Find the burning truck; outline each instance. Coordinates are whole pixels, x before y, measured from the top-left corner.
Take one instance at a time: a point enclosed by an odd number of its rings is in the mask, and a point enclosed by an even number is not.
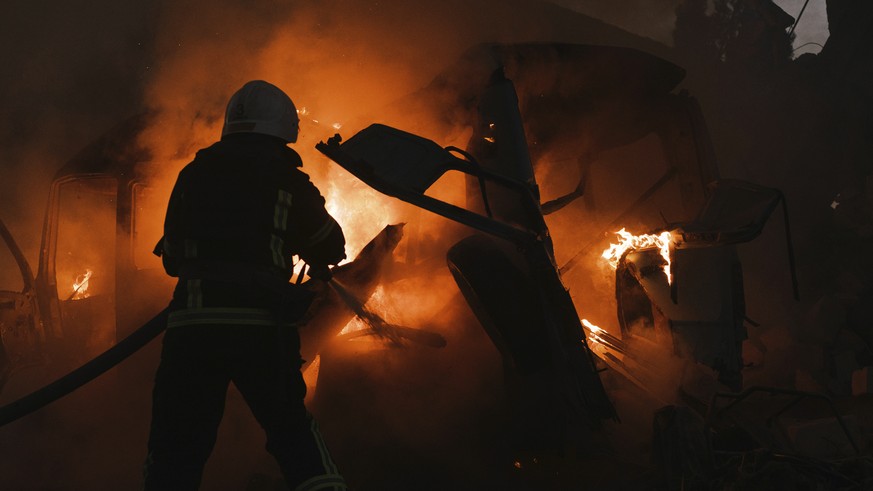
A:
[[[757,237],[771,213],[784,201],[778,191],[743,182],[720,180],[707,131],[695,98],[675,89],[685,75],[681,68],[655,56],[627,48],[562,44],[479,45],[401,105],[429,114],[468,135],[466,148],[444,147],[432,140],[383,124],[373,124],[346,140],[337,135],[317,145],[317,150],[373,189],[464,226],[447,248],[429,253],[445,260],[457,287],[502,358],[506,385],[521,420],[546,415],[554,424],[528,429],[530,440],[551,448],[583,444],[590,430],[619,417],[600,375],[607,369],[646,390],[673,382],[659,379],[658,359],[677,356],[700,368],[699,373],[733,391],[741,390],[746,317],[741,266],[734,245]],[[156,115],[144,115],[127,121],[84,150],[58,172],[50,191],[36,276],[1,222],[0,234],[18,263],[25,287],[20,292],[0,292],[0,383],[32,363],[51,363],[66,369],[90,359],[130,335],[164,305],[172,286],[150,253],[160,232],[146,216],[163,209],[146,165],[152,157],[133,142]],[[388,323],[367,301],[378,288],[390,289],[393,282],[433,256],[400,263],[394,256],[401,240],[416,241],[414,227],[391,225],[375,236],[354,261],[338,267],[334,274],[344,289],[323,289],[301,337],[307,361],[331,347],[353,318],[364,321],[360,332],[400,344],[408,341],[438,348],[446,343],[440,333]],[[462,174],[463,204],[433,197],[432,187],[444,177]],[[630,235],[627,228],[652,234]],[[786,261],[792,261],[789,237]]]
[[[536,435],[556,446],[578,434],[580,421],[595,427],[617,415],[597,375],[606,365],[646,391],[663,383],[650,349],[668,358],[678,356],[711,371],[706,376],[730,390],[741,391],[746,318],[741,267],[734,245],[757,238],[772,212],[782,203],[787,227],[787,209],[780,191],[734,180],[719,180],[697,103],[685,93],[671,93],[682,77],[680,68],[635,50],[571,45],[485,46],[471,51],[459,65],[478,68],[478,85],[450,71],[425,90],[441,91],[454,82],[459,106],[470,100],[465,116],[473,127],[467,148],[443,147],[430,140],[382,124],[371,125],[344,142],[339,135],[317,145],[318,150],[378,191],[473,228],[478,232],[452,244],[446,255],[449,268],[463,296],[503,357],[508,382],[517,398],[550,406],[558,422],[553,435]],[[565,280],[582,260],[608,262],[615,271],[616,332],[611,333],[588,320],[585,309],[574,302]],[[588,244],[578,244],[562,265],[554,243],[562,238],[550,230],[550,217],[571,211],[567,208],[579,198],[589,198],[589,217],[604,223]],[[576,165],[577,185],[568,193],[543,203],[535,169],[546,172],[555,152]],[[451,171],[466,175],[465,207],[429,197],[428,189]],[[649,178],[609,183],[601,166],[622,165],[617,155],[648,159],[642,170]],[[580,115],[578,126],[560,127],[543,115],[559,106]],[[631,84],[605,85],[611,74],[592,70],[610,66],[617,73],[638,75]],[[593,109],[604,100],[629,104],[606,114]],[[621,195],[623,200],[595,204],[591,194]],[[619,226],[629,223],[658,233],[634,235]],[[597,250],[602,257],[590,260],[592,249],[607,244],[612,231],[619,242]],[[786,261],[794,271],[790,236],[786,232]],[[572,227],[591,229],[591,223],[580,223],[577,213]],[[621,186],[638,186],[639,193],[629,193]],[[521,114],[544,118],[523,121]],[[568,66],[588,67],[579,74]]]

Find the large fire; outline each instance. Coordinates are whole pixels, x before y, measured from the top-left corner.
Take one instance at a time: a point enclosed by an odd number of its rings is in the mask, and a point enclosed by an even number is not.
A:
[[[615,233],[619,238],[619,242],[611,244],[600,256],[607,260],[612,269],[616,269],[620,260],[627,252],[640,249],[657,248],[665,262],[662,269],[667,278],[669,284],[672,284],[671,261],[671,254],[672,234],[668,231],[657,234],[648,234],[634,235],[623,228]],[[617,338],[598,326],[583,318],[581,322],[585,330],[587,339],[595,343],[592,347],[597,353],[603,350],[597,348],[607,348],[620,352],[624,351],[623,343]]]
[[[619,243],[610,245],[607,249],[603,251],[601,257],[607,260],[613,269],[617,268],[619,262],[622,257],[627,251],[650,248],[657,248],[665,262],[662,268],[667,278],[668,283],[672,284],[671,261],[671,257],[670,250],[672,242],[672,235],[668,230],[657,235],[651,234],[634,235],[623,228],[616,233],[620,239]]]

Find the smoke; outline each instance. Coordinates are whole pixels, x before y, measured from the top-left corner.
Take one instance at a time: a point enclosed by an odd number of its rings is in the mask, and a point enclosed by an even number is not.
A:
[[[4,7],[0,44],[0,102],[4,110],[0,123],[0,217],[7,226],[35,272],[45,209],[51,177],[72,156],[120,120],[140,110],[142,91],[149,74],[154,6],[147,2],[128,4],[99,0],[92,2],[9,2]],[[135,415],[115,393],[111,392],[111,374],[20,423],[3,428],[3,462],[4,488],[25,490],[70,488],[123,489],[128,486],[111,463],[130,457],[140,461],[145,432],[139,427],[132,431],[125,428],[125,419]],[[24,351],[31,357],[19,361],[19,369],[4,388],[2,399],[4,404],[52,380],[62,370],[82,360],[87,350],[99,348],[85,343],[52,350],[45,345],[37,357],[28,349]],[[0,244],[0,290],[21,291],[22,285],[18,268],[6,255],[6,244]],[[52,371],[43,365],[50,359],[55,363]],[[122,430],[107,433],[105,426]],[[99,331],[106,325],[88,326]]]
[[[443,489],[462,480],[486,482],[488,465],[465,465],[484,454],[496,460],[501,457],[491,446],[501,438],[502,364],[493,346],[460,299],[443,263],[444,252],[458,235],[447,232],[447,222],[374,193],[311,149],[314,144],[338,131],[347,137],[371,122],[384,122],[433,138],[443,145],[465,146],[469,133],[446,122],[441,112],[454,109],[402,97],[426,85],[472,44],[489,41],[584,41],[577,24],[567,21],[567,13],[548,5],[523,2],[466,3],[455,1],[426,5],[395,2],[366,4],[337,1],[308,5],[274,16],[275,25],[241,14],[223,25],[222,36],[207,35],[203,40],[187,39],[176,57],[157,67],[155,83],[147,90],[149,105],[158,109],[163,122],[152,128],[144,142],[156,153],[155,161],[168,163],[156,172],[169,177],[190,157],[191,151],[214,140],[220,128],[223,106],[229,94],[248,79],[265,79],[284,89],[304,113],[300,143],[293,146],[304,158],[304,167],[327,198],[329,208],[342,224],[350,243],[349,257],[386,224],[407,221],[418,243],[402,245],[398,258],[433,261],[416,267],[416,276],[403,278],[386,286],[379,311],[392,323],[437,331],[449,342],[442,351],[409,343],[404,349],[366,340],[350,341],[323,354],[313,408],[336,455],[359,487],[421,488],[420,475],[440,475],[430,489]],[[240,45],[227,39],[253,28],[261,28],[256,45]],[[433,191],[438,197],[463,204],[457,183]],[[363,447],[385,452],[379,459],[348,458]],[[608,30],[588,20],[597,36]],[[520,89],[538,83],[535,76]],[[436,101],[455,101],[437,94]],[[417,480],[416,487],[404,479]]]
[[[152,154],[142,170],[151,176],[155,192],[146,214],[152,229],[159,231],[167,196],[178,171],[201,149],[217,139],[227,98],[247,80],[265,79],[284,89],[302,111],[302,138],[294,147],[347,234],[349,258],[388,223],[407,222],[407,234],[397,256],[418,267],[420,276],[406,276],[385,287],[382,309],[393,323],[434,330],[448,339],[443,350],[410,344],[401,349],[371,340],[347,342],[324,366],[316,406],[328,439],[362,488],[377,488],[386,474],[394,472],[396,488],[428,488],[403,480],[429,473],[432,489],[446,489],[459,482],[486,482],[503,456],[492,453],[505,439],[500,356],[456,292],[444,265],[444,250],[464,232],[448,221],[375,193],[312,148],[338,131],[345,139],[372,122],[383,122],[433,139],[440,144],[465,147],[471,132],[458,123],[453,94],[431,92],[429,102],[413,97],[471,46],[483,42],[570,42],[629,46],[665,55],[679,0],[604,2],[561,0],[555,2],[639,33],[639,37],[551,4],[522,0],[470,2],[451,0],[440,2],[306,0],[292,3],[275,0],[209,2],[197,0],[130,5],[99,0],[85,5],[18,3],[6,9],[7,26],[0,30],[0,54],[7,68],[0,75],[5,117],[0,123],[0,213],[32,262],[35,257],[50,177],[73,154],[123,118],[148,110],[152,121],[139,140]],[[5,486],[21,489],[49,489],[79,486],[90,489],[123,489],[136,487],[147,434],[149,376],[119,395],[111,384],[86,390],[40,416],[3,431]],[[586,245],[580,265],[565,278],[582,313],[598,324],[614,316],[613,273],[597,261],[607,222],[625,209],[627,196],[636,196],[659,177],[663,167],[656,141],[644,139],[624,154],[586,155],[587,141],[574,138],[567,127],[563,138],[537,149],[537,177],[545,200],[568,193],[585,173],[596,186],[563,213],[548,217],[561,265]],[[204,484],[209,489],[242,489],[249,473],[278,474],[261,448],[261,432],[234,390],[230,392],[227,415]],[[597,132],[628,123],[628,114],[596,112],[584,123]],[[636,231],[679,215],[665,205],[625,224]],[[554,89],[545,76],[517,81],[524,110],[539,90]],[[440,199],[463,204],[457,177],[449,176],[432,191]],[[42,380],[32,375],[10,394],[22,393]],[[651,160],[644,172],[631,174],[640,154]],[[154,349],[149,355],[130,362],[154,369]],[[384,453],[359,459],[359,448],[376,449]],[[632,407],[639,396],[633,392],[620,402]],[[650,412],[640,408],[640,426]],[[540,118],[559,128],[563,121]]]
[[[467,467],[474,467],[476,450],[494,444],[486,438],[499,435],[500,417],[488,420],[500,401],[500,361],[492,345],[457,297],[440,255],[456,230],[447,235],[448,222],[374,193],[316,152],[312,145],[339,132],[347,137],[371,122],[380,121],[430,137],[445,145],[465,146],[469,133],[428,112],[434,106],[392,103],[423,87],[470,46],[482,42],[574,41],[613,44],[624,42],[655,46],[597,21],[547,4],[521,0],[481,2],[361,2],[349,0],[286,2],[264,0],[256,2],[165,2],[132,6],[100,1],[86,5],[16,4],[7,13],[8,29],[0,30],[4,62],[13,69],[0,74],[6,116],[0,124],[0,159],[3,175],[0,185],[0,213],[34,264],[50,176],[77,151],[128,116],[149,110],[153,122],[139,140],[152,154],[145,171],[154,178],[155,198],[146,215],[158,225],[176,172],[200,149],[218,138],[226,98],[248,79],[265,79],[283,88],[306,112],[298,149],[308,171],[347,232],[351,256],[386,224],[407,221],[418,228],[418,243],[405,245],[404,257],[433,260],[420,277],[397,282],[397,322],[441,331],[450,344],[445,350],[389,349],[383,368],[373,367],[372,380],[388,390],[367,411],[380,422],[392,424],[392,434],[420,456],[439,455],[428,469],[458,459],[454,449],[474,440],[465,452]],[[23,490],[82,485],[90,489],[123,489],[136,487],[147,435],[149,375],[155,360],[155,349],[127,363],[143,373],[135,386],[95,385],[34,418],[4,429],[4,455],[23,457],[4,461],[5,485]],[[249,469],[276,474],[264,452],[258,452],[260,432],[231,390],[227,417],[210,469],[210,489],[241,488]],[[31,373],[3,397],[15,397],[51,377]],[[460,199],[457,182],[440,184],[434,193],[452,202]],[[365,441],[379,438],[368,426],[353,434]],[[457,468],[444,479],[460,483],[468,468]],[[239,462],[240,448],[251,458],[238,469],[222,463]],[[407,303],[425,290],[428,299],[409,310]],[[334,390],[349,390],[345,376],[338,378]],[[343,444],[344,434],[334,434],[331,443]],[[428,438],[416,440],[416,429],[423,429]],[[431,442],[439,449],[430,451],[420,442]],[[367,355],[378,361],[383,348]]]
[[[155,132],[144,135],[155,155],[154,172],[165,180],[161,190],[166,196],[176,171],[200,148],[215,139],[226,98],[244,81],[264,77],[282,87],[321,124],[304,127],[300,148],[318,185],[327,181],[327,164],[310,147],[335,132],[329,125],[389,119],[392,124],[411,123],[407,128],[416,129],[419,116],[395,119],[383,112],[387,103],[423,86],[468,47],[478,42],[549,40],[616,44],[616,29],[547,4],[526,1],[465,3],[460,1],[423,3],[337,1],[288,3],[264,0],[252,3],[186,1],[123,6],[102,1],[78,7],[16,3],[5,16],[9,27],[2,32],[2,56],[7,67],[0,76],[6,118],[0,124],[0,163],[5,177],[0,184],[0,217],[6,220],[31,261],[35,262],[46,191],[51,176],[69,157],[118,121],[148,108],[158,111],[161,119]],[[341,133],[348,137],[362,124],[342,127]],[[381,207],[367,219],[384,214]],[[371,200],[373,196],[363,193],[361,199]],[[352,241],[362,245],[365,237]]]
[[[401,98],[424,86],[470,46],[485,41],[602,41],[609,38],[621,39],[616,30],[550,5],[524,1],[469,3],[455,1],[413,5],[398,1],[373,3],[336,0],[329,2],[303,2],[288,8],[279,3],[263,2],[255,10],[231,5],[224,9],[207,8],[195,1],[167,7],[161,14],[160,32],[179,33],[158,43],[159,60],[154,69],[154,77],[146,93],[146,103],[159,114],[157,122],[143,137],[144,144],[155,153],[151,171],[169,182],[196,150],[217,139],[226,98],[247,80],[265,78],[290,94],[303,115],[301,139],[294,147],[304,159],[304,168],[328,199],[330,209],[347,231],[350,257],[385,225],[407,220],[415,211],[390,201],[363,187],[311,148],[339,131],[345,138],[373,122],[385,122],[438,140],[439,144],[466,146],[464,141],[451,141],[464,133],[437,124],[432,105],[421,111],[422,101]],[[198,24],[190,29],[186,20],[197,16]],[[161,187],[168,193],[169,184]]]
[[[51,177],[64,161],[120,119],[137,111],[149,64],[150,19],[154,11],[149,3],[122,6],[116,2],[100,0],[84,4],[61,4],[46,2],[13,2],[4,9],[3,27],[0,31],[0,56],[5,68],[0,73],[0,91],[4,113],[0,125],[0,217],[6,222],[30,261],[35,260],[48,185]]]
[[[329,210],[338,218],[346,233],[350,246],[346,256],[351,257],[386,224],[402,221],[397,204],[389,202],[338,169],[312,148],[316,143],[333,135],[339,128],[346,137],[361,128],[347,125],[353,120],[378,121],[378,108],[423,84],[433,73],[416,70],[423,62],[402,38],[407,32],[395,32],[388,26],[410,14],[401,4],[381,12],[371,12],[354,2],[301,3],[290,9],[280,3],[267,5],[252,12],[248,6],[221,10],[205,8],[196,1],[165,10],[162,29],[173,32],[175,24],[205,9],[198,30],[185,36],[156,70],[156,75],[146,94],[147,104],[159,114],[156,122],[143,136],[143,142],[153,153],[152,171],[161,179],[171,182],[179,168],[191,158],[194,151],[215,141],[220,131],[224,105],[230,94],[249,79],[264,79],[276,84],[293,97],[301,116],[301,139],[294,147],[304,159],[304,169],[327,197]]]
[[[502,366],[499,354],[458,293],[445,267],[422,270],[422,277],[408,278],[387,286],[380,310],[391,321],[436,332],[446,339],[447,345],[440,349],[405,341],[403,348],[371,338],[341,342],[322,354],[322,366],[312,407],[335,454],[340,458],[345,472],[360,489],[449,489],[461,483],[494,483],[503,477],[495,474],[491,460],[500,457],[500,449],[507,438]],[[410,287],[423,303],[410,309],[409,297],[402,291]],[[378,456],[372,460],[361,455],[360,448],[368,448]],[[428,283],[432,296],[422,296],[420,283]]]

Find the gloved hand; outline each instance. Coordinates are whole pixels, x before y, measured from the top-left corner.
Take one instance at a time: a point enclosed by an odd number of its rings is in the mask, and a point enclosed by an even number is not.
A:
[[[332,272],[330,268],[326,265],[311,265],[307,273],[309,277],[326,282],[330,281],[332,277]]]

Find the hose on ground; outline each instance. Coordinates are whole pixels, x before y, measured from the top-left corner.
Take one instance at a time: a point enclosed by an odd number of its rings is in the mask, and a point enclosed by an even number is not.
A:
[[[0,407],[0,427],[4,426],[34,412],[81,387],[109,370],[142,348],[166,329],[169,311],[168,307],[118,343],[78,368],[47,385],[15,401]]]

